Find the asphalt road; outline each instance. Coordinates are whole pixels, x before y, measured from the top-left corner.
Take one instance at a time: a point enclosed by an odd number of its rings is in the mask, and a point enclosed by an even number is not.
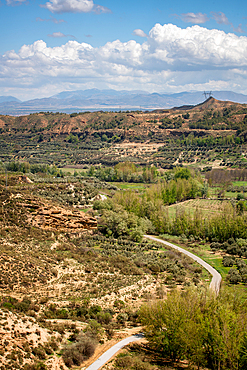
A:
[[[212,275],[212,279],[210,284],[210,288],[214,291],[216,295],[218,295],[220,288],[222,278],[220,274],[210,265],[204,261],[199,257],[186,250],[171,243],[155,237],[148,235],[144,235],[144,237],[152,240],[166,245],[188,256],[194,260],[206,269]],[[110,360],[119,350],[128,344],[143,338],[143,334],[137,334],[130,337],[124,339],[116,344],[108,350],[85,370],[97,370]]]
[[[134,342],[143,338],[145,336],[142,334],[137,334],[132,336],[131,336],[124,339],[116,344],[108,350],[102,355],[92,364],[85,370],[97,370],[110,360],[120,349],[132,342]]]
[[[212,279],[210,285],[210,289],[212,289],[218,296],[220,288],[222,278],[221,276],[214,268],[199,257],[186,250],[171,243],[155,237],[148,235],[144,235],[144,237],[160,243],[164,244],[185,254],[194,260],[206,269],[212,275]]]

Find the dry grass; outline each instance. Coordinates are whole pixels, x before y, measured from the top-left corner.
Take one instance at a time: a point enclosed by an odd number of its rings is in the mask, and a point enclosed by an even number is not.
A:
[[[57,370],[66,368],[61,357],[56,356],[73,333],[84,330],[91,320],[99,319],[101,341],[107,343],[109,339],[129,336],[126,327],[136,326],[136,311],[142,303],[153,298],[164,298],[168,290],[178,286],[182,287],[195,277],[194,269],[185,268],[179,255],[166,256],[165,251],[148,243],[140,244],[127,241],[110,240],[97,235],[71,232],[62,225],[75,216],[73,209],[42,197],[36,184],[21,184],[12,176],[7,192],[3,186],[0,190],[1,205],[0,210],[0,296],[0,328],[2,336],[1,341],[0,360],[4,365],[4,369],[23,369],[25,364],[44,361],[48,369]],[[41,221],[46,212],[47,219],[60,216],[60,226],[47,227]],[[157,269],[155,265],[161,258],[169,260],[170,272]],[[102,316],[89,313],[90,307],[102,307]],[[110,322],[106,323],[103,319],[107,309],[111,312]],[[53,336],[58,348],[50,349]],[[117,317],[120,313],[124,319],[122,323]],[[172,269],[176,263],[172,261],[178,261],[176,269]],[[178,280],[181,271],[182,281]],[[52,193],[48,199],[54,199]],[[195,281],[199,282],[197,273]],[[138,259],[138,265],[133,262]],[[185,260],[187,268],[189,263]]]

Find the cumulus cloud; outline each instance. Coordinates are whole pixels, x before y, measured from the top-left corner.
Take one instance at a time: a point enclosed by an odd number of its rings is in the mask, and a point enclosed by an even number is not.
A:
[[[143,30],[139,29],[135,29],[133,32],[134,35],[141,37],[147,37],[147,35]]]
[[[85,13],[92,12],[92,11],[98,14],[103,13],[109,13],[112,11],[111,10],[105,7],[100,5],[94,4],[93,0],[51,0],[45,4],[39,6],[46,8],[52,12],[53,13]],[[12,0],[7,0],[10,1]]]
[[[65,20],[61,19],[59,19],[59,20],[53,17],[51,17],[48,19],[43,19],[39,17],[37,17],[36,20],[38,22],[52,22],[56,24],[64,23],[68,23]]]
[[[224,13],[222,12],[211,12],[212,16],[213,19],[219,24],[226,24],[226,25],[230,23],[228,19]]]
[[[83,12],[91,12],[93,9],[94,5],[93,0],[51,0],[45,4],[40,6],[46,8],[49,10],[53,13],[64,13],[68,12],[72,13]]]
[[[11,50],[0,56],[0,84],[2,91],[5,86],[38,88],[45,91],[52,80],[53,86],[63,86],[70,84],[70,88],[79,88],[83,86],[129,88],[144,88],[153,91],[171,91],[185,89],[199,89],[214,90],[222,86],[226,89],[238,88],[242,92],[247,92],[247,37],[224,32],[215,29],[211,30],[196,25],[182,29],[172,24],[156,24],[150,31],[146,41],[141,44],[133,40],[126,42],[115,40],[97,48],[93,47],[88,43],[81,43],[71,40],[59,47],[48,47],[44,41],[40,40],[30,45],[23,45],[18,52]],[[56,32],[52,37],[64,37],[67,36]]]
[[[201,24],[207,22],[209,19],[206,14],[205,14],[200,13],[202,12],[196,13],[188,12],[190,13],[185,13],[181,14],[181,18],[184,22],[197,24]]]

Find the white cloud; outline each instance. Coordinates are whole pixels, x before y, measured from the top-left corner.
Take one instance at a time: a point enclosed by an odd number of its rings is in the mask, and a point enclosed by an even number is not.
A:
[[[93,0],[51,0],[45,4],[40,6],[48,9],[49,10],[53,13],[82,13],[95,12],[96,14],[107,13],[111,13],[111,10],[109,8],[96,4],[94,4]],[[7,1],[11,1],[13,0],[9,0]]]
[[[8,6],[13,5],[11,6],[19,5],[26,2],[26,0],[6,0],[7,5],[10,5]]]
[[[95,4],[93,7],[93,12],[97,13],[95,14],[108,13],[112,13],[112,12],[109,8],[99,5]]]
[[[59,38],[64,37],[66,37],[66,35],[60,32],[53,32],[52,34],[48,34],[49,37]]]
[[[228,19],[224,13],[222,12],[211,12],[212,16],[213,19],[219,24],[226,24],[226,25],[230,23]]]
[[[53,17],[51,17],[48,19],[43,19],[39,17],[37,17],[36,20],[38,22],[52,22],[56,24],[64,23],[68,23],[65,20],[61,19],[59,19],[59,20]]]
[[[201,24],[207,22],[209,19],[206,14],[205,14],[200,13],[202,12],[196,13],[188,12],[190,13],[185,13],[181,14],[181,18],[184,22],[197,24]]]
[[[41,5],[41,7],[45,7],[53,13],[64,13],[71,12],[69,13],[86,12],[84,13],[93,11],[94,5],[93,0],[50,0],[50,1],[45,4],[46,5]]]
[[[239,33],[244,33],[244,30],[242,28],[242,24],[239,24],[238,27],[234,27],[234,25],[230,22],[229,21],[225,14],[221,12],[215,13],[217,12],[211,12],[213,18],[218,24],[222,24],[229,25],[231,26],[234,32]]]
[[[143,30],[139,29],[135,29],[133,32],[134,35],[141,37],[147,37],[147,35]]]
[[[72,35],[66,35],[60,32],[53,32],[52,34],[48,34],[48,37],[59,38],[67,37],[74,38],[76,38]]]
[[[31,45],[23,45],[18,52],[11,50],[0,57],[0,83],[1,91],[12,88],[17,90],[25,87],[32,91],[39,90],[39,94],[49,92],[48,86],[53,85],[53,93],[56,86],[57,91],[64,89],[74,89],[94,87],[104,88],[111,87],[118,88],[147,89],[151,91],[179,91],[189,89],[215,90],[221,86],[225,89],[236,89],[240,92],[247,93],[247,37],[224,32],[215,29],[211,30],[196,25],[182,29],[172,24],[156,24],[150,31],[146,41],[141,44],[133,40],[124,43],[118,40],[108,43],[96,49],[87,43],[80,43],[72,40],[59,47],[48,47],[44,41],[40,40],[35,42]],[[54,33],[53,36],[64,37],[59,33]]]
[[[223,67],[230,68],[233,66],[241,65],[246,66],[247,48],[247,37],[239,37],[232,33],[226,34],[225,32],[214,29],[210,30],[196,25],[183,29],[171,24],[164,25],[156,24],[149,33],[151,46],[156,60],[162,59],[166,61],[177,68],[192,69],[197,69],[201,66],[206,69],[223,68]]]
[[[238,27],[235,28],[232,24],[232,27],[234,31],[234,32],[239,33],[244,33],[244,30],[242,28],[242,24],[239,24]]]

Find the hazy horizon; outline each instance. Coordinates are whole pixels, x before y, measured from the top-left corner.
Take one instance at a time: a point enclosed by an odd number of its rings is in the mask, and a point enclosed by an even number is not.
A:
[[[247,3],[242,1],[231,3],[220,0],[216,4],[212,1],[198,3],[194,0],[189,0],[185,3],[175,0],[170,5],[160,0],[151,1],[145,0],[118,2],[111,0],[100,0],[98,5],[92,0],[56,0],[29,2],[25,0],[5,0],[1,5],[1,24],[2,36],[0,50],[0,81],[1,95],[12,95],[23,101],[41,97],[49,97],[65,90],[83,90],[93,88],[123,90],[145,90],[151,93],[155,92],[168,94],[194,90],[199,91],[221,90],[247,94],[247,40],[246,31]]]

